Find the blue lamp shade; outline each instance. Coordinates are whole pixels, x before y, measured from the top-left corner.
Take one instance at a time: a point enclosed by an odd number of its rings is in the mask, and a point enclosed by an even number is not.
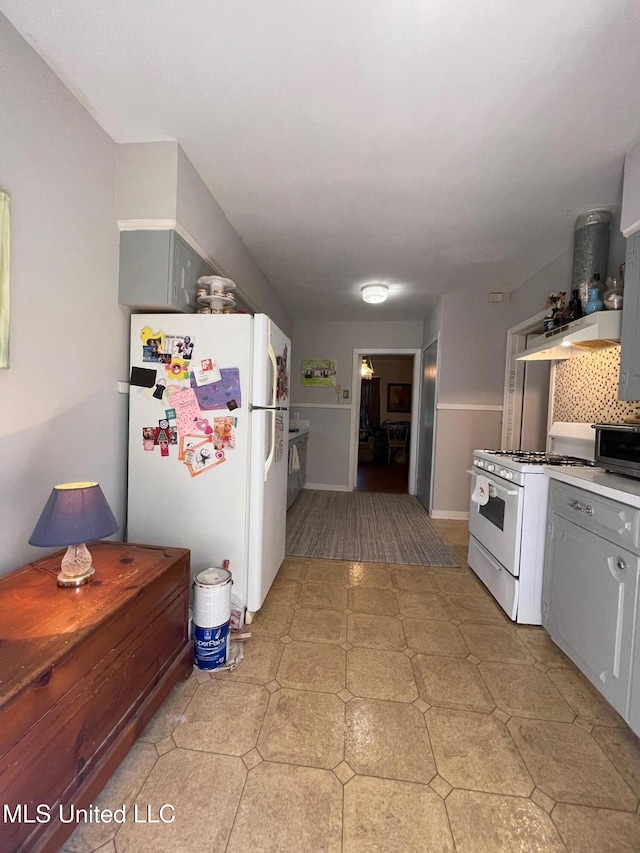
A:
[[[45,547],[81,544],[91,540],[104,538],[118,532],[119,526],[98,483],[85,482],[56,485],[52,491],[33,532],[29,540],[30,545]]]

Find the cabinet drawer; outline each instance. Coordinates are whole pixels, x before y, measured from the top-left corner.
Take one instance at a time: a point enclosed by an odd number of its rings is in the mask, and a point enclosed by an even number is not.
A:
[[[635,550],[640,548],[639,530],[640,518],[640,510],[554,480],[551,485],[550,504],[551,510],[576,524],[601,536],[613,543]]]
[[[491,555],[472,535],[469,540],[468,555],[468,563],[474,572],[490,591],[498,603],[512,620],[516,620],[518,600],[519,581],[494,559]],[[540,621],[539,615],[536,622]]]

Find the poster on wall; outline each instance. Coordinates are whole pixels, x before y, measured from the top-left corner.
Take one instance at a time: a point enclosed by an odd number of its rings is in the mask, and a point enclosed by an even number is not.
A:
[[[10,229],[10,195],[0,191],[0,368],[9,368],[9,282]]]
[[[309,387],[333,387],[336,385],[337,363],[335,359],[302,359],[302,385]]]

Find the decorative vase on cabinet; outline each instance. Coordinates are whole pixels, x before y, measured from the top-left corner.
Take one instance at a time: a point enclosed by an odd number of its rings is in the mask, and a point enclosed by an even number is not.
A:
[[[584,309],[584,313],[588,314],[603,310],[604,305],[599,295],[599,288],[594,287],[589,290],[589,299]]]

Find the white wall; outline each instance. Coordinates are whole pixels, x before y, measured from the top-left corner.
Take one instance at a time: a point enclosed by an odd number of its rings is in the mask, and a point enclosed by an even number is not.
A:
[[[116,212],[118,220],[140,220],[148,218],[171,220],[176,220],[178,176],[178,144],[174,142],[157,142],[148,144],[121,144],[117,146],[117,167]]]
[[[265,276],[253,260],[243,242],[229,222],[224,213],[181,148],[178,148],[177,220],[222,267],[237,284],[242,293],[257,311],[268,314],[287,336],[291,337],[293,330],[293,322],[283,302],[272,288]]]
[[[117,304],[118,238],[115,217],[115,166],[116,146],[1,14],[0,49],[2,60],[0,159],[0,187],[11,195],[11,367],[0,371],[0,395],[3,401],[0,428],[0,574],[43,556],[45,552],[26,543],[54,484],[79,480],[98,480],[121,526],[125,520],[126,424],[127,396],[116,393],[116,381],[127,378],[127,345],[128,311]]]
[[[307,483],[326,487],[347,488],[349,480],[348,461],[349,454],[351,403],[354,391],[351,387],[354,349],[393,349],[420,348],[422,340],[423,321],[396,322],[308,321],[295,321],[292,348],[292,369],[291,390],[292,412],[299,411],[300,417],[310,421],[307,463]],[[337,360],[337,384],[351,393],[348,401],[331,388],[302,387],[302,359],[328,358]],[[341,408],[323,409],[322,405],[340,406]],[[296,409],[296,405],[301,403],[312,406]]]
[[[441,329],[442,309],[442,299],[440,298],[437,303],[429,313],[425,317],[423,321],[423,347],[429,345]]]

